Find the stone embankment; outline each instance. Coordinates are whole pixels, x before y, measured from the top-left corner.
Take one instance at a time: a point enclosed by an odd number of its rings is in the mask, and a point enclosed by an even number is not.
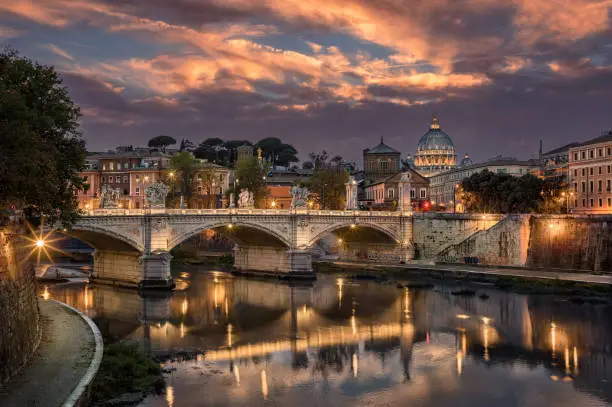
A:
[[[41,338],[40,315],[37,299],[34,269],[27,263],[28,248],[24,239],[8,228],[0,230],[0,328],[0,381],[0,386],[5,383],[13,376],[24,367],[39,345]]]
[[[501,266],[524,267],[534,269],[567,270],[602,273],[612,272],[612,216],[538,215],[507,215],[498,223],[488,228],[479,230],[466,237],[461,241],[447,246],[429,258],[434,261],[445,263],[465,263],[465,258],[474,258],[479,264]]]

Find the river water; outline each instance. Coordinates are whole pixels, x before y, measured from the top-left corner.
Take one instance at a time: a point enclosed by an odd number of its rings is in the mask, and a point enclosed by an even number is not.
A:
[[[79,284],[47,287],[45,296],[72,304],[93,318],[107,340],[138,340],[143,349],[166,360],[166,393],[146,398],[142,407],[174,406],[460,406],[602,406],[612,402],[612,320],[609,306],[571,303],[554,296],[521,295],[489,288],[475,287],[476,295],[469,297],[453,295],[453,287],[437,286],[428,289],[398,288],[396,284],[346,279],[339,275],[321,275],[309,285],[241,278],[195,266],[173,267],[178,290],[171,294],[139,295],[137,291]]]

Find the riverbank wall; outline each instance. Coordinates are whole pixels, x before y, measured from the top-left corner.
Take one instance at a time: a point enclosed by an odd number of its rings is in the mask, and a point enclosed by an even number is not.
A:
[[[36,350],[41,341],[41,328],[34,269],[27,259],[29,250],[23,238],[8,228],[2,228],[0,232],[0,371],[0,385],[4,384],[24,366]]]
[[[489,228],[482,228],[470,234],[459,241],[442,247],[436,251],[426,253],[425,259],[445,263],[464,263],[468,260],[487,265],[522,267],[537,269],[556,269],[595,272],[612,272],[612,216],[603,215],[593,216],[569,215],[506,215]],[[427,240],[436,232],[424,230],[420,239]],[[454,222],[450,219],[446,219],[450,223]]]

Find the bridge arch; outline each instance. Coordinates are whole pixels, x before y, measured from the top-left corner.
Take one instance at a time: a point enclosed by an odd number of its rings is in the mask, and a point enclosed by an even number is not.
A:
[[[237,220],[233,220],[231,225],[226,221],[219,221],[194,227],[186,231],[182,231],[172,236],[168,241],[168,250],[172,250],[184,242],[206,230],[214,230],[223,236],[239,244],[254,245],[260,244],[264,246],[268,245],[287,248],[292,248],[292,241],[280,231],[275,230],[259,223]],[[270,238],[262,243],[260,242],[254,242],[250,239],[244,240],[245,234],[248,231],[252,232],[254,231]]]
[[[386,227],[375,223],[355,223],[355,221],[342,221],[329,225],[323,229],[318,231],[314,236],[312,236],[307,246],[311,248],[319,241],[327,235],[343,229],[353,230],[354,228],[357,230],[370,229],[389,238],[389,243],[399,243],[397,235],[397,232]]]
[[[144,245],[139,240],[132,236],[127,235],[117,228],[109,228],[83,223],[77,223],[69,230],[61,232],[68,236],[73,237],[86,243],[95,249],[102,250],[136,252],[144,252]]]

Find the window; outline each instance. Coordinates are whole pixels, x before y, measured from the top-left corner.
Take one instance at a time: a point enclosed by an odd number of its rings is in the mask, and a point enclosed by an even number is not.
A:
[[[601,175],[602,173],[602,167],[600,167],[602,166],[598,167],[598,174]]]
[[[414,188],[413,187],[410,191],[410,197],[411,199],[415,199],[416,197],[416,192]]]
[[[583,180],[582,185],[582,193],[586,193],[586,184]]]
[[[586,159],[586,152],[584,151],[581,152],[581,157],[582,159]]]
[[[128,183],[129,181],[129,180],[128,176],[123,176],[123,181],[124,183]]]
[[[574,207],[578,207],[578,200],[575,200],[574,203]]]
[[[111,161],[109,164],[109,168],[111,171],[114,170],[114,162]]]
[[[602,180],[599,180],[598,183],[598,192],[601,193],[602,191]]]
[[[590,175],[594,175],[594,170],[592,167],[589,169]]]
[[[582,175],[584,178],[585,174],[585,168],[582,168]]]
[[[590,202],[590,207],[592,208],[594,205],[594,201],[591,197]]]
[[[582,207],[586,207],[586,201],[584,198],[582,201]]]
[[[603,207],[603,200],[600,198],[599,197],[598,203],[600,208]]]
[[[612,167],[611,165],[608,165],[607,168],[607,173],[609,174],[611,173]]]
[[[388,170],[389,166],[389,162],[387,160],[384,160],[380,161],[380,166],[381,170]]]
[[[101,178],[101,182],[104,183],[106,182],[106,177],[102,176]]]
[[[114,179],[112,176],[109,176],[108,181],[109,183],[113,183]]]
[[[117,170],[121,170],[122,166],[121,162],[117,162]]]
[[[573,155],[574,159],[573,157],[574,161],[576,161],[578,160],[578,154],[576,151]]]
[[[126,161],[124,163],[124,169],[129,169],[129,163],[130,162]]]
[[[612,190],[612,182],[611,180],[607,180],[607,189],[606,187],[607,192],[611,192]]]
[[[389,199],[393,199],[394,197],[394,189],[392,188],[391,187],[388,191],[388,197]]]
[[[116,183],[121,183],[121,176],[116,176]]]
[[[590,158],[594,158],[594,150],[590,150],[589,152],[589,156]]]
[[[594,193],[594,182],[592,181],[589,182],[589,187],[590,187],[589,189],[590,193]]]
[[[135,194],[138,195],[140,194],[140,187],[136,187],[135,190]]]
[[[612,155],[612,148],[608,147],[607,150],[607,154],[608,156]]]
[[[577,177],[578,176],[578,172],[577,169],[574,169],[574,176]]]
[[[612,198],[607,198],[607,206],[610,207],[612,206]]]
[[[574,191],[577,192],[578,192],[578,184],[576,183],[573,184],[574,188]]]
[[[106,171],[107,169],[106,163],[105,165],[104,163],[102,167],[103,171]]]
[[[420,191],[420,198],[426,198],[426,190],[425,188],[421,188]]]
[[[599,148],[601,149],[598,149],[598,156],[601,157],[603,156],[603,149]]]

